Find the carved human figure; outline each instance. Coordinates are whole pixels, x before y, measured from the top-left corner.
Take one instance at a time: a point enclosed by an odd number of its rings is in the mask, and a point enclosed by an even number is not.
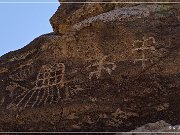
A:
[[[102,56],[102,59],[92,65],[91,65],[87,67],[88,71],[90,68],[94,68],[94,67],[98,70],[91,72],[90,71],[89,78],[89,79],[93,79],[91,78],[95,75],[96,78],[99,79],[101,75],[101,73],[103,70],[106,71],[110,76],[112,72],[112,71],[116,69],[116,67],[115,63],[111,62],[106,62],[106,60],[108,56],[104,56],[103,58]]]

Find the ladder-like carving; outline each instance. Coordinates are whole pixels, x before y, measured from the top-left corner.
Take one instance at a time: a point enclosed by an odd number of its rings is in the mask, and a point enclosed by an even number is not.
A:
[[[73,86],[75,87],[69,85],[69,87],[68,85],[65,89],[65,100],[71,99],[74,95],[75,96],[81,92],[85,90],[78,85]]]

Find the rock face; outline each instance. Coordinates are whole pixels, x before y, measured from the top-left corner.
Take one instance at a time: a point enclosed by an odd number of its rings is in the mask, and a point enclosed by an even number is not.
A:
[[[130,131],[145,124],[164,120],[172,125],[178,125],[180,122],[180,71],[179,67],[180,59],[180,15],[180,4],[128,4],[116,3],[72,4],[63,3],[51,19],[51,22],[54,32],[40,36],[23,48],[0,57],[0,127],[1,131]]]

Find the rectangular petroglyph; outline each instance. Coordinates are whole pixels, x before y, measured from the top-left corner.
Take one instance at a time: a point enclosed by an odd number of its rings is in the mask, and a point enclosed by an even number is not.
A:
[[[38,88],[47,87],[55,85],[60,85],[58,86],[63,87],[64,83],[64,77],[65,69],[65,65],[63,63],[60,63],[56,64],[52,66],[42,66],[42,67],[37,77],[36,86],[35,88],[38,89]]]
[[[140,58],[135,59],[134,62],[136,62],[141,61],[143,70],[146,66],[146,62],[149,61],[152,63],[153,62],[152,59],[147,58],[145,55],[145,51],[149,51],[148,50],[154,53],[156,50],[154,46],[151,45],[157,44],[156,43],[155,38],[153,37],[149,37],[147,38],[143,37],[143,40],[135,40],[133,43],[133,45],[134,49],[132,49],[132,53],[141,53],[142,57]],[[139,47],[136,45],[140,44],[140,47]]]
[[[66,86],[65,91],[65,100],[72,99],[70,98],[76,95],[80,92],[84,90],[83,88],[82,88],[78,85],[76,85],[73,87],[69,85],[70,86]]]

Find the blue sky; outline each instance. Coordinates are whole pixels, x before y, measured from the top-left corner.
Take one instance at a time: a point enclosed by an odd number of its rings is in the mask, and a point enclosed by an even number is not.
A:
[[[0,56],[7,53],[7,52],[19,49],[26,45],[30,42],[35,38],[43,34],[47,33],[52,32],[52,28],[49,22],[50,17],[54,14],[57,9],[59,5],[59,3],[49,4],[32,4],[12,4],[14,3],[8,4],[4,4],[0,3]],[[0,0],[0,2],[50,2],[49,0]],[[57,2],[59,0],[51,0],[51,2]]]

